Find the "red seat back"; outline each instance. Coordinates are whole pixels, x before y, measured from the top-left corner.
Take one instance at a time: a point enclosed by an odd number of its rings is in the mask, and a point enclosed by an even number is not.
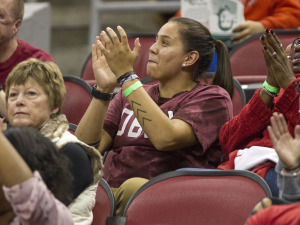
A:
[[[267,70],[262,50],[263,47],[260,41],[260,36],[261,38],[262,33],[254,35],[248,39],[234,47],[230,52],[230,58],[232,69],[233,76],[242,84],[253,83],[262,83],[266,78]],[[274,30],[281,42],[285,50],[288,45],[292,43],[294,39],[300,37],[300,30],[294,29],[296,30]]]
[[[138,36],[141,46],[141,48],[139,56],[136,61],[134,66],[134,70],[136,73],[140,78],[141,79],[148,77],[146,69],[147,69],[147,65],[149,57],[149,50],[156,38],[156,35],[154,34],[146,34],[140,35],[142,34],[138,34],[134,35],[129,35],[128,40],[129,46],[130,44],[131,49],[133,49],[135,40]]]
[[[98,186],[96,194],[96,203],[93,209],[93,221],[91,225],[105,225],[106,223],[106,219],[115,215],[115,203],[113,194],[107,182],[102,178],[101,178],[98,184]]]
[[[92,66],[92,54],[90,53],[87,58],[83,66],[81,73],[81,78],[84,80],[95,80],[95,79]]]
[[[70,76],[64,76],[64,81],[66,88],[66,94],[64,104],[63,103],[62,111],[66,116],[69,122],[78,125],[81,119],[84,114],[90,103],[92,98],[90,94],[91,93],[91,89],[90,85],[85,82],[85,81],[78,77]]]
[[[244,224],[253,208],[262,198],[271,196],[271,192],[265,181],[260,177],[252,172],[235,170],[231,171],[216,170],[214,171],[173,171],[158,176],[152,179],[140,188],[132,197],[125,208],[124,217],[127,225],[154,224],[165,224],[180,225],[184,224],[195,225],[203,224],[208,225],[239,225]],[[112,218],[109,224],[114,224]]]

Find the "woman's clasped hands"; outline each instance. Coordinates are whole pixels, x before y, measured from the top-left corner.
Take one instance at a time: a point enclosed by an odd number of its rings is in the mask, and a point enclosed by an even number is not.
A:
[[[294,74],[292,70],[290,61],[287,56],[286,51],[284,50],[282,45],[276,34],[271,30],[266,29],[265,33],[261,36],[261,42],[263,46],[263,52],[266,63],[268,70],[268,77],[271,72],[279,87],[286,89],[292,82],[295,78]],[[288,46],[287,51],[289,47]]]
[[[102,31],[100,34],[100,40],[96,40],[97,48],[99,48],[101,52],[104,56],[111,70],[117,78],[129,71],[132,71],[135,62],[139,54],[141,46],[138,37],[135,41],[133,50],[130,49],[128,42],[127,36],[125,30],[120,26],[118,26],[117,29],[119,33],[121,38],[120,40],[115,32],[110,27],[106,28],[106,32]]]

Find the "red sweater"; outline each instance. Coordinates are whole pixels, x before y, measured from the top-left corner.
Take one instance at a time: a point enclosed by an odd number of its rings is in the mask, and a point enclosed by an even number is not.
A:
[[[54,61],[50,54],[45,51],[41,49],[36,48],[32,46],[26,42],[22,40],[18,40],[18,46],[14,52],[11,57],[4,62],[0,63],[0,82],[2,85],[4,90],[5,86],[5,82],[8,75],[11,71],[17,64],[30,58],[36,58],[45,61],[49,60],[50,61]]]
[[[273,29],[295,29],[300,26],[300,5],[299,0],[240,0],[244,5],[244,14],[245,20],[249,20],[258,21],[262,23],[266,28]],[[174,17],[181,17],[181,12],[179,10]]]
[[[273,206],[266,208],[268,209],[261,210],[257,213],[250,217],[246,224],[247,225],[299,225],[300,223],[300,216],[299,218],[300,210],[300,203],[294,203],[296,204],[276,205],[271,205]]]
[[[288,128],[292,135],[294,135],[294,129],[295,125],[300,124],[299,103],[298,95],[295,93],[294,86],[295,81],[300,80],[300,74],[296,74],[296,79],[285,91],[281,96],[274,99],[273,109],[268,108],[262,101],[259,96],[260,89],[256,91],[252,98],[249,102],[238,115],[234,117],[222,127],[220,134],[220,143],[224,154],[227,161],[218,166],[219,169],[229,170],[234,169],[234,160],[238,152],[236,151],[253,146],[273,147],[269,134],[267,130],[267,126],[270,125],[270,118],[275,111],[283,114],[287,122]],[[269,164],[257,168],[252,171],[263,177],[268,168],[274,166],[274,164]]]

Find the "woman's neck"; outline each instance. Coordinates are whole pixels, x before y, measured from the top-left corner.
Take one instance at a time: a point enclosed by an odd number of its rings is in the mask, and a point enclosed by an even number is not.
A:
[[[193,89],[197,84],[198,83],[192,80],[187,80],[178,82],[177,80],[173,80],[173,81],[164,82],[160,82],[159,85],[159,93],[160,97],[167,98],[172,98],[175,94],[180,93],[184,91],[189,91]]]

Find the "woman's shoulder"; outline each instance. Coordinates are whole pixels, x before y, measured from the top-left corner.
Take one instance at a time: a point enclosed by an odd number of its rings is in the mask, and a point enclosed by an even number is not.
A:
[[[200,95],[207,95],[218,96],[222,96],[230,99],[230,97],[227,91],[223,88],[217,85],[206,84],[198,83],[197,85],[192,91],[199,94]]]

